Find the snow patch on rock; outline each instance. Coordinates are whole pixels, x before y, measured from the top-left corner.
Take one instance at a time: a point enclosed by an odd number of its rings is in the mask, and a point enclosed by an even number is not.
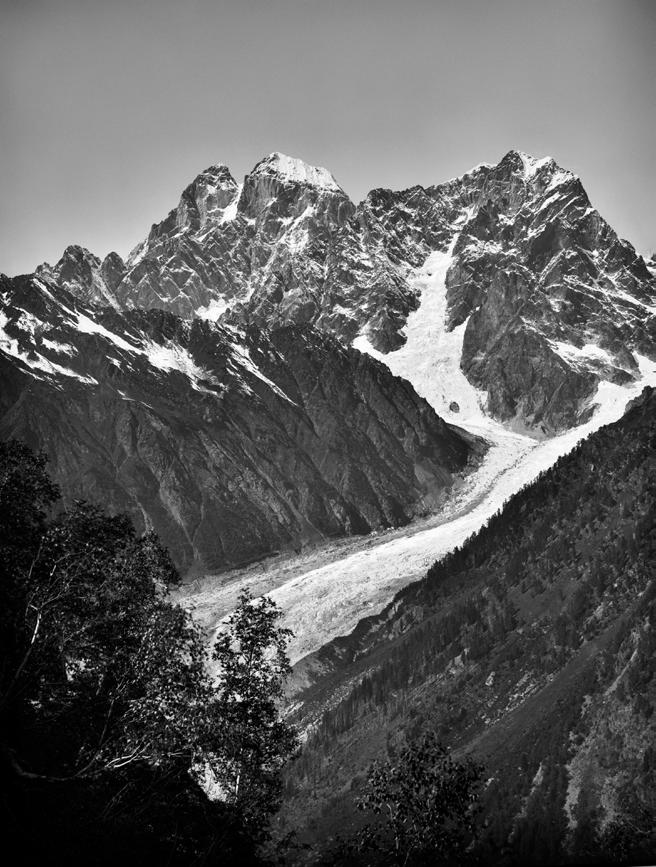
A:
[[[0,310],[0,351],[15,358],[32,371],[38,371],[53,377],[59,375],[75,379],[86,384],[97,385],[98,381],[93,376],[85,376],[46,358],[34,350],[26,352],[21,349],[17,340],[6,333],[5,328],[9,321],[5,313]]]
[[[207,306],[199,307],[196,312],[197,316],[202,319],[215,322],[230,308],[231,304],[223,298],[213,298]]]
[[[177,371],[185,375],[190,381],[193,387],[197,389],[200,380],[215,381],[209,372],[200,367],[185,348],[173,343],[168,342],[164,345],[151,341],[146,344],[145,355],[152,366],[166,372]]]
[[[85,314],[76,312],[77,323],[76,327],[81,333],[98,334],[111,342],[119,348],[131,353],[139,353],[142,351],[136,346],[128,342],[123,338],[110,331],[99,323],[93,320]]]
[[[239,365],[250,373],[255,376],[263,382],[277,394],[289,403],[296,405],[277,385],[262,373],[253,361],[246,347],[236,342],[232,347],[234,356],[235,356]]]
[[[235,196],[228,206],[223,211],[222,217],[219,222],[223,224],[230,222],[236,218],[239,199],[243,188],[243,184],[238,186]]]

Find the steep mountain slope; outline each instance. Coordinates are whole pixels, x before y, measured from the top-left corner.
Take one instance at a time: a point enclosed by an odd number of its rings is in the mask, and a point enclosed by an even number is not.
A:
[[[635,864],[656,853],[653,831],[656,682],[653,650],[656,609],[656,391],[647,389],[619,422],[601,429],[515,497],[468,543],[433,566],[424,580],[405,588],[379,616],[365,619],[350,636],[332,642],[314,658],[315,671],[324,669],[324,678],[295,696],[296,715],[311,731],[302,754],[289,774],[287,815],[304,822],[308,838],[316,840],[357,825],[353,805],[366,765],[392,744],[428,727],[459,751],[471,752],[485,764],[489,781],[486,792],[481,857],[529,863],[558,864],[587,855],[613,857],[612,844],[625,845],[624,858]]]
[[[374,190],[355,207],[329,172],[277,153],[263,159],[239,186],[224,165],[208,168],[184,191],[178,205],[123,262],[113,253],[102,262],[79,248],[69,248],[59,263],[39,270],[92,299],[122,307],[160,307],[184,316],[198,315],[244,325],[313,324],[359,346],[393,356],[405,343],[409,313],[429,314],[431,289],[444,299],[443,317],[434,325],[433,336],[455,335],[456,362],[469,383],[480,391],[483,410],[493,417],[548,434],[584,421],[599,381],[626,382],[639,377],[637,353],[654,358],[656,280],[629,243],[620,240],[591,204],[578,178],[548,158],[537,160],[512,150],[495,166],[485,164],[446,184],[403,191]],[[445,387],[444,412],[458,413],[457,395]],[[430,280],[434,255],[443,271],[440,283]],[[438,349],[429,342],[423,349],[439,363]]]
[[[87,307],[74,294],[41,277],[0,281],[0,435],[18,437],[49,454],[51,472],[68,497],[84,497],[130,513],[140,526],[153,527],[165,541],[181,568],[214,570],[324,538],[406,523],[414,516],[438,509],[455,478],[471,468],[485,448],[480,441],[444,423],[407,383],[393,377],[384,367],[314,328],[290,326],[266,333],[196,320],[188,322],[166,312]]]
[[[548,434],[584,421],[590,412],[589,400],[601,381],[623,383],[639,377],[637,353],[654,358],[656,284],[641,257],[615,234],[592,207],[578,178],[549,159],[536,160],[512,151],[496,166],[482,166],[458,180],[425,191],[425,195],[449,205],[450,247],[436,248],[409,277],[419,292],[419,317],[425,309],[433,324],[433,334],[413,354],[402,348],[384,358],[393,370],[397,371],[396,355],[410,355],[408,371],[422,363],[442,365],[439,341],[447,339],[449,357],[456,355],[458,365],[485,414]],[[458,389],[446,382],[438,410],[448,416],[461,411]],[[400,211],[393,238],[398,238],[404,214],[417,208],[393,206]],[[357,345],[366,350],[373,342],[366,329]],[[420,392],[427,396],[425,384],[409,375]],[[434,297],[442,304],[436,312]]]
[[[447,493],[476,464],[481,472],[462,487],[473,510],[437,550],[449,550],[488,515],[490,486],[516,491],[527,457],[559,455],[557,435],[574,436],[656,372],[656,280],[654,270],[594,210],[578,178],[548,160],[510,151],[498,165],[483,165],[445,184],[402,191],[374,190],[356,207],[328,171],[276,153],[260,161],[239,185],[223,164],[204,170],[183,192],[179,204],[124,261],[114,253],[102,260],[80,247],[69,247],[57,264],[0,284],[0,435],[20,437],[50,453],[54,476],[69,496],[86,495],[157,529],[183,568],[204,573],[334,536],[398,525],[442,507]],[[385,739],[401,739],[428,724],[460,750],[476,751],[490,768],[489,799],[498,809],[486,832],[487,844],[515,855],[539,849],[550,864],[593,843],[590,827],[608,829],[653,813],[653,688],[654,397],[651,393],[623,421],[592,439],[519,496],[477,536],[354,632],[304,660],[296,669],[300,720],[317,725],[289,781],[290,811],[329,833],[347,818],[364,764],[383,750]],[[286,609],[303,609],[301,653],[359,615],[353,601],[383,604],[433,554],[433,535],[418,556],[417,539],[395,540],[383,580],[377,570],[389,548],[279,586],[275,592]],[[483,446],[473,431],[493,442],[482,465]]]
[[[363,456],[359,436],[324,457],[321,441],[349,430],[351,410],[344,401],[355,372],[353,365],[328,358],[345,358],[332,338],[366,352],[411,384],[440,416],[491,442],[485,461],[444,516],[444,526],[381,550],[381,557],[358,555],[287,582],[272,575],[271,585],[297,628],[299,656],[353,625],[353,618],[381,608],[401,586],[417,577],[432,557],[456,544],[523,483],[521,471],[532,475],[564,451],[565,437],[618,415],[630,392],[656,380],[656,283],[653,273],[628,243],[621,241],[592,207],[579,180],[549,159],[537,160],[512,150],[498,165],[483,165],[446,184],[397,192],[376,189],[356,207],[328,171],[276,153],[264,158],[239,185],[222,164],[205,170],[184,191],[177,206],[123,262],[115,253],[101,261],[80,247],[70,247],[58,263],[37,269],[37,279],[70,293],[82,303],[108,305],[132,320],[142,308],[218,322],[220,331],[249,350],[261,331],[313,328],[312,354],[325,344],[326,361],[318,367],[297,355],[294,338],[287,339],[281,356],[299,366],[313,426],[312,461],[330,490],[310,483],[283,508],[269,501],[268,488],[296,491],[295,462],[282,459],[273,444],[273,468],[262,481],[259,465],[266,438],[254,450],[237,448],[238,437],[253,438],[250,427],[234,429],[236,460],[249,480],[259,479],[267,496],[249,482],[247,499],[259,512],[227,509],[242,496],[231,468],[232,489],[220,514],[227,535],[214,554],[211,540],[196,546],[196,526],[211,520],[196,475],[209,476],[204,458],[191,469],[185,454],[179,456],[185,471],[167,488],[160,470],[143,472],[140,494],[116,502],[148,501],[147,514],[161,503],[183,535],[161,523],[185,562],[210,570],[354,529],[397,524],[442,505],[414,470],[399,471],[399,442],[380,455],[393,484],[382,483],[376,436]],[[310,379],[320,370],[323,384],[333,363],[338,367],[333,386],[311,393]],[[332,506],[333,488],[358,510],[358,518]],[[282,365],[269,376],[285,394],[290,392]],[[308,612],[320,581],[324,602],[315,619]],[[204,588],[211,623],[221,612],[222,598],[212,601]],[[175,490],[180,486],[190,493],[179,518]],[[194,400],[187,427],[204,428]],[[318,392],[325,394],[327,411],[313,411]],[[457,532],[450,519],[469,509]],[[150,416],[139,423],[159,438]],[[397,429],[387,416],[382,423],[391,436]],[[72,463],[60,480],[77,478]],[[196,335],[205,326],[189,326]],[[106,443],[99,452],[114,453]],[[248,540],[250,522],[257,529]]]

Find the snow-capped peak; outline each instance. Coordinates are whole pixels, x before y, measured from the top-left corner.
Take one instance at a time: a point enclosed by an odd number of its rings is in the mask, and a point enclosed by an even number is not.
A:
[[[521,176],[524,181],[530,182],[539,177],[542,181],[548,183],[544,193],[552,191],[555,187],[578,179],[575,174],[560,167],[553,157],[549,156],[537,158],[525,152],[513,149],[506,154],[499,165],[503,165],[513,173]]]
[[[499,164],[510,167],[513,172],[520,172],[527,179],[533,177],[543,168],[547,166],[557,168],[556,164],[552,157],[548,156],[537,158],[525,152],[515,149],[511,149],[503,158]]]
[[[555,162],[552,157],[548,156],[541,158],[535,158],[523,152],[519,152],[524,168],[524,174],[527,178],[535,176],[542,168],[548,165],[553,165],[555,168]]]
[[[334,192],[342,192],[342,188],[337,183],[330,171],[323,167],[312,166],[297,158],[290,157],[278,152],[274,152],[259,162],[254,168],[251,175],[258,176],[277,176],[292,182],[307,185]]]
[[[204,183],[207,185],[212,185],[218,188],[235,188],[237,184],[233,177],[229,168],[225,163],[217,163],[208,167],[196,177],[194,184]]]

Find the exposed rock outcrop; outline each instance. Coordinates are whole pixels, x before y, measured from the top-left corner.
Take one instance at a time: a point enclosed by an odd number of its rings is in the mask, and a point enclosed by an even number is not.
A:
[[[209,571],[333,536],[401,524],[438,507],[457,476],[467,471],[484,449],[480,441],[445,424],[406,382],[392,376],[385,366],[311,327],[289,326],[265,334],[254,328],[244,331],[197,319],[190,323],[163,311],[97,309],[81,305],[71,293],[41,279],[3,279],[0,319],[0,435],[18,437],[49,454],[51,472],[69,498],[82,497],[131,514],[140,528],[153,527],[163,538],[181,567]]]

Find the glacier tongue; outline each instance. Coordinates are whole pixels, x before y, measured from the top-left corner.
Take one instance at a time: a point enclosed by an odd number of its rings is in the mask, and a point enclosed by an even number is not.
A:
[[[402,587],[422,577],[432,563],[463,543],[472,534],[479,530],[509,498],[570,451],[585,437],[602,426],[618,420],[624,412],[628,401],[638,396],[645,385],[656,386],[656,363],[639,357],[642,380],[627,387],[601,382],[595,400],[598,408],[590,421],[561,435],[539,442],[529,437],[507,431],[498,434],[480,469],[469,479],[460,496],[451,503],[437,526],[406,528],[408,534],[391,538],[379,537],[373,545],[329,564],[297,576],[268,593],[285,613],[285,624],[294,630],[295,636],[290,647],[291,658],[295,662],[336,637],[350,632],[362,618],[380,612]]]

